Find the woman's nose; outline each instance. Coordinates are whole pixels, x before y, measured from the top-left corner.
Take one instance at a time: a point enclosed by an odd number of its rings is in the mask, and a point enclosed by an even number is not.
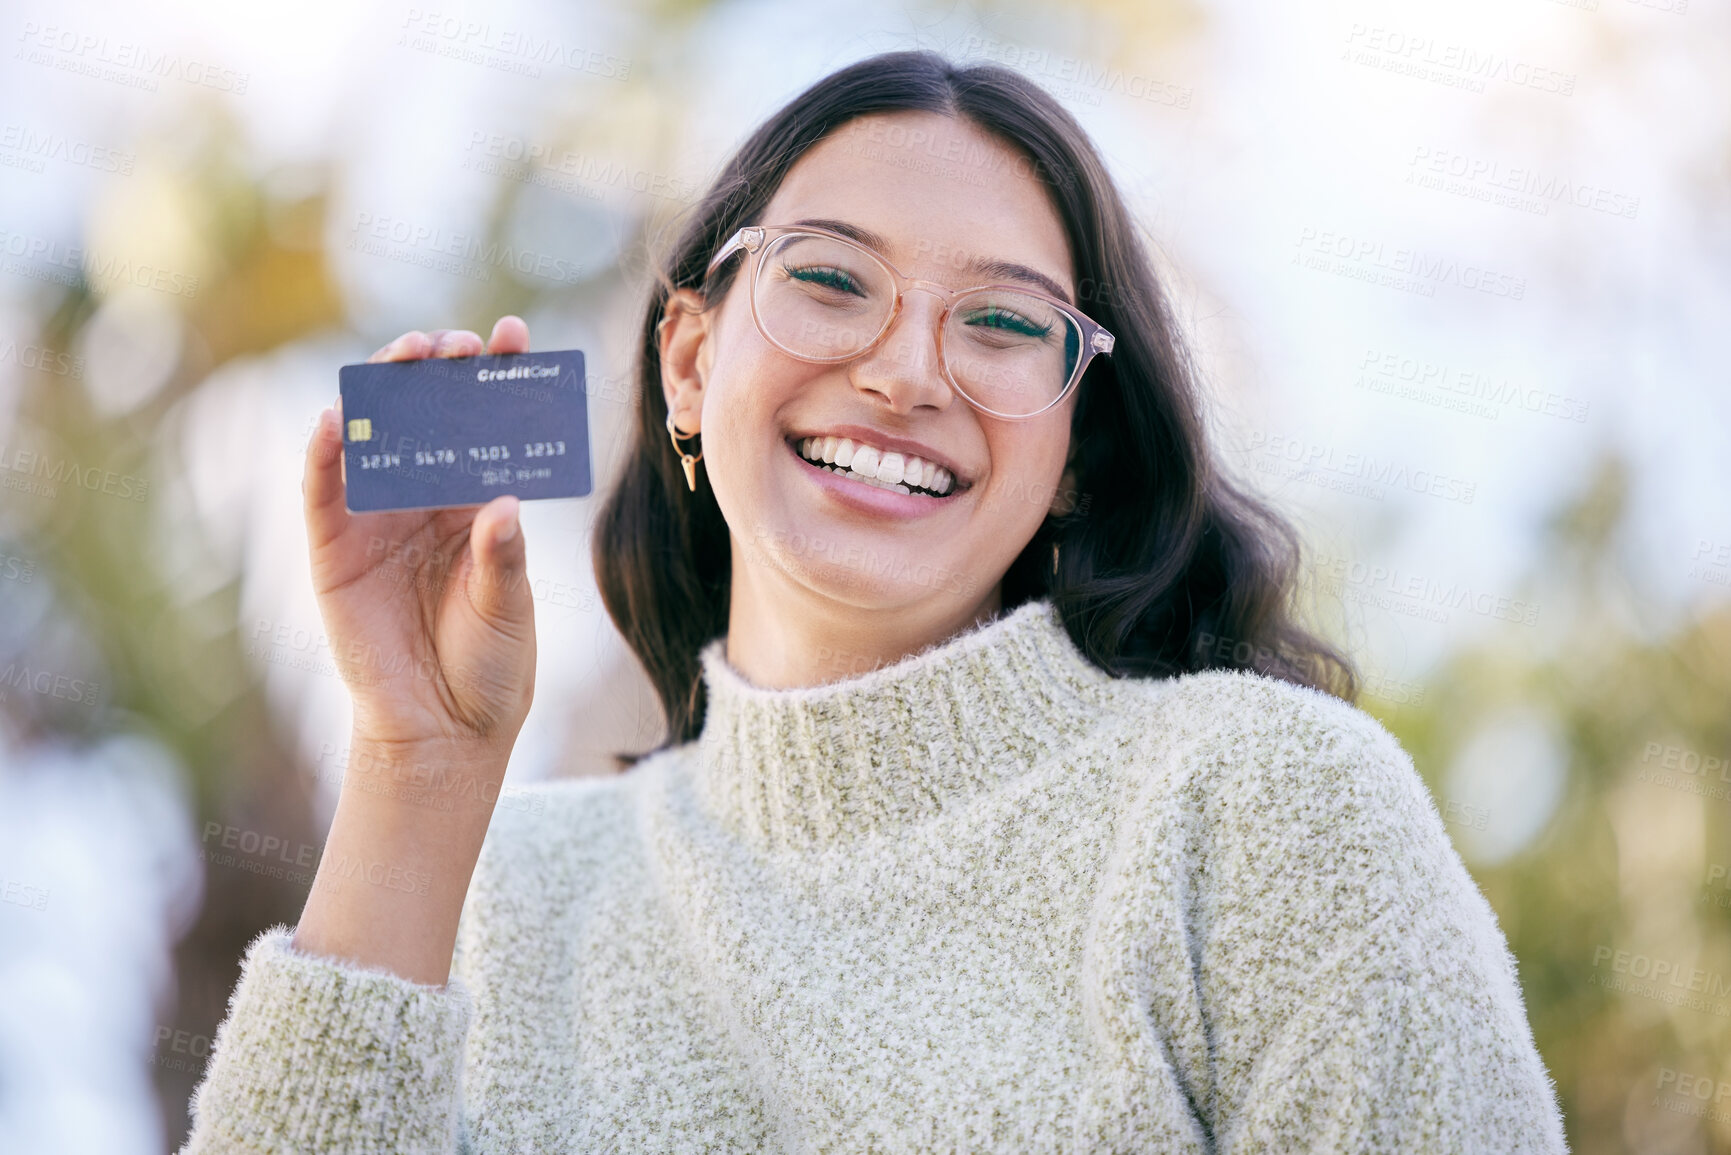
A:
[[[953,401],[953,392],[943,374],[936,322],[942,311],[942,302],[928,291],[919,291],[916,285],[903,297],[901,308],[881,342],[851,365],[850,376],[856,386],[884,394],[896,412],[907,412],[922,404],[944,409]]]

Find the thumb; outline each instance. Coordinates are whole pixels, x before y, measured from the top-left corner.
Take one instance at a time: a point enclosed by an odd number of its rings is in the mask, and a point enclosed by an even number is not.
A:
[[[503,628],[526,625],[528,621],[528,599],[521,594],[526,584],[526,547],[519,520],[520,502],[514,495],[503,495],[482,508],[471,524],[470,543],[473,560],[467,592],[469,602],[483,618],[493,625]]]

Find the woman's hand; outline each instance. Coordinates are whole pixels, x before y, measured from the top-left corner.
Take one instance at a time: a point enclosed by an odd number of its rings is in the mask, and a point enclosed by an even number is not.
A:
[[[536,654],[532,599],[526,578],[524,537],[518,525],[518,498],[506,495],[478,507],[354,514],[345,510],[340,399],[334,417],[326,410],[308,446],[303,489],[312,578],[333,656],[354,699],[356,740],[390,749],[412,749],[454,742],[466,749],[494,748],[503,762],[519,731],[532,699]],[[520,318],[500,318],[485,348],[476,332],[459,331],[408,332],[370,356],[369,363],[529,351],[527,327]]]
[[[532,699],[536,653],[533,612],[515,496],[501,496],[481,507],[352,514],[345,509],[340,404],[324,413],[308,447],[303,489],[313,583],[333,653],[354,701],[355,718],[347,772],[319,867],[292,944],[299,951],[385,969],[425,985],[447,982],[460,915],[513,746]],[[528,351],[528,333],[522,320],[507,315],[498,322],[485,349],[475,332],[442,330],[406,333],[369,358],[371,362]]]

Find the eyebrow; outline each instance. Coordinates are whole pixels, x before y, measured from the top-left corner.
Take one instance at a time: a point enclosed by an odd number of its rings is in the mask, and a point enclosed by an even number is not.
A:
[[[1043,273],[1020,263],[987,258],[974,254],[964,267],[971,273],[987,277],[1007,278],[1033,284],[1067,304],[1074,304],[1069,295],[1059,284]],[[887,253],[891,247],[886,238],[868,229],[843,221],[819,218],[797,220],[794,225],[822,227],[841,234],[882,253]]]

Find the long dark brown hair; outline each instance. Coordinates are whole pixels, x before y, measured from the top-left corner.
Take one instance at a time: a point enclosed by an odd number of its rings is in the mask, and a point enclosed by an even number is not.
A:
[[[1078,304],[1118,339],[1111,356],[1094,358],[1081,385],[1071,430],[1076,491],[1082,496],[1069,513],[1049,516],[1002,578],[1002,610],[1049,595],[1076,647],[1112,676],[1165,677],[1211,668],[1250,669],[1355,701],[1359,682],[1350,659],[1294,620],[1301,545],[1288,521],[1222,473],[1206,437],[1194,369],[1150,260],[1112,180],[1080,125],[1045,91],[1011,70],[992,65],[959,67],[933,51],[906,51],[872,56],[820,80],[773,115],[741,146],[689,217],[657,272],[639,333],[637,419],[622,475],[600,512],[592,546],[598,585],[606,609],[647,672],[669,721],[664,748],[695,739],[702,730],[706,702],[698,655],[704,643],[727,632],[731,569],[730,531],[701,467],[696,492],[689,491],[667,430],[656,327],[674,288],[691,288],[718,304],[742,261],[729,261],[705,284],[705,265],[727,238],[760,215],[792,165],[813,145],[855,118],[917,110],[964,118],[1012,147],[1047,187],[1067,235],[1080,290]],[[1052,543],[1061,545],[1059,572],[1051,574]],[[644,754],[621,753],[619,763],[629,766]]]

